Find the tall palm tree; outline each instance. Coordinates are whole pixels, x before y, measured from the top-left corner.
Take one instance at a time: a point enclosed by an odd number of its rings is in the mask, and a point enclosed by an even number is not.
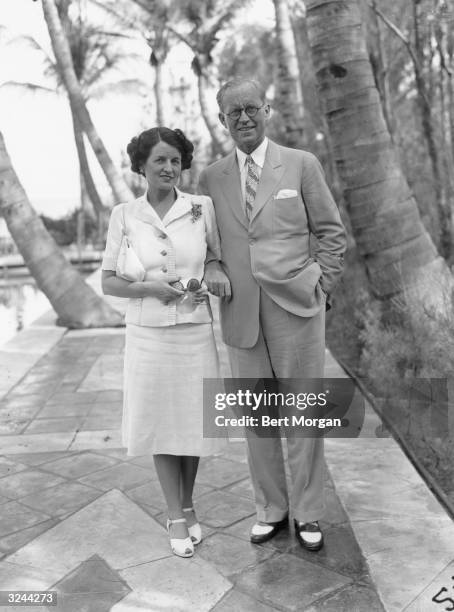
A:
[[[187,33],[184,27],[179,27],[169,22],[168,27],[175,37],[185,43],[191,50],[194,55],[191,66],[197,78],[199,99],[201,113],[211,138],[214,151],[219,154],[225,155],[231,150],[219,127],[218,122],[211,111],[207,96],[211,83],[211,70],[213,63],[213,52],[217,42],[219,32],[233,17],[236,10],[244,5],[244,0],[209,0],[203,3],[196,0],[180,0],[179,5],[180,14],[184,21],[188,23],[191,29]]]
[[[320,93],[332,138],[337,168],[344,187],[345,200],[357,246],[365,261],[369,279],[374,293],[381,299],[394,299],[395,304],[410,301],[416,296],[440,304],[447,288],[452,287],[452,278],[444,260],[440,257],[420,218],[418,208],[401,168],[385,122],[369,59],[362,27],[361,12],[357,0],[308,0],[306,4],[308,33]]]
[[[302,143],[304,123],[304,108],[300,74],[299,70],[295,40],[293,33],[288,4],[287,0],[273,0],[274,4],[276,24],[276,35],[278,58],[278,70],[274,103],[275,107],[283,119],[285,135],[285,144],[291,147],[301,147]]]
[[[61,77],[79,124],[87,136],[99,163],[113,192],[115,200],[119,202],[131,199],[132,193],[123,178],[115,167],[110,156],[93,123],[87,108],[82,89],[76,73],[69,43],[67,38],[54,0],[42,0],[43,13],[48,29],[54,54],[59,67]]]
[[[145,40],[150,49],[149,64],[153,68],[155,76],[153,87],[156,109],[156,119],[157,125],[164,126],[166,119],[164,110],[163,93],[163,85],[162,81],[164,65],[170,49],[170,39],[167,24],[169,16],[177,10],[177,0],[131,0],[136,5],[137,11],[132,10],[131,2],[125,3],[120,3],[116,0],[91,0],[91,2],[113,17],[124,28],[133,36],[138,33],[140,38]]]
[[[86,103],[93,99],[100,99],[113,93],[137,93],[144,86],[140,79],[124,79],[109,81],[109,76],[119,68],[124,56],[112,46],[111,39],[113,35],[89,23],[80,16],[73,18],[68,17],[63,21],[70,48],[76,74]],[[29,47],[41,55],[44,62],[44,76],[54,84],[52,88],[37,82],[6,81],[0,88],[13,88],[40,94],[60,95],[66,92],[57,62],[32,36],[24,35],[9,39],[11,43]],[[72,102],[69,100],[75,144],[80,168],[81,182],[81,194],[86,192],[100,223],[107,209],[103,204],[92,175],[88,160],[83,130]]]
[[[48,298],[58,316],[58,324],[72,328],[118,326],[122,324],[122,316],[114,310],[87,285],[79,274],[68,262],[53,239],[47,231],[41,219],[33,209],[11,163],[2,134],[0,132],[0,212],[5,218],[8,229],[38,286]]]

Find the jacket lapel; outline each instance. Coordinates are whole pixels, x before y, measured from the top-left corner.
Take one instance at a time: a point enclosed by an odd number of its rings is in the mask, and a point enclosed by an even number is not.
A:
[[[233,213],[240,223],[247,229],[249,224],[248,223],[243,205],[243,198],[241,188],[241,182],[236,153],[235,148],[225,159],[225,164],[223,169],[219,176],[220,185],[226,199]]]
[[[177,198],[173,205],[163,219],[162,221],[157,214],[147,201],[145,195],[136,200],[134,213],[137,218],[144,222],[152,225],[162,231],[172,222],[191,211],[192,203],[190,196],[177,190]]]
[[[273,191],[282,178],[285,170],[281,162],[279,147],[274,142],[269,141],[265,158],[265,162],[261,173],[258,188],[254,202],[251,219],[252,222],[254,219],[269,199]]]
[[[192,206],[192,200],[189,194],[185,194],[176,189],[178,198],[163,219],[163,223],[166,227],[172,222],[177,219],[191,212]]]

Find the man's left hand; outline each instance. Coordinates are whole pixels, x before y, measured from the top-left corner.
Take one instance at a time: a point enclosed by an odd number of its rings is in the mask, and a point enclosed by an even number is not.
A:
[[[205,265],[205,272],[204,279],[210,293],[229,302],[232,294],[230,281],[228,277],[225,273],[221,265],[218,261],[211,261]]]

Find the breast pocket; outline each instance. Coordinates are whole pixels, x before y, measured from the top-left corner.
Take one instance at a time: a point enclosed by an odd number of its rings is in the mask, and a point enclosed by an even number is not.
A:
[[[290,235],[300,235],[307,232],[307,217],[303,201],[299,196],[285,198],[273,198],[272,202],[273,210],[273,234],[275,237],[284,238]]]

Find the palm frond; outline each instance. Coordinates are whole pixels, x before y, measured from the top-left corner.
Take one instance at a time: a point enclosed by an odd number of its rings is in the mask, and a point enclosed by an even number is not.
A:
[[[32,93],[30,94],[42,93],[55,95],[58,93],[56,89],[50,88],[36,83],[28,82],[22,82],[12,80],[4,82],[0,85],[0,89],[10,91],[15,91],[25,93]]]
[[[150,89],[145,82],[139,79],[125,79],[118,81],[94,86],[89,89],[89,97],[92,99],[100,99],[108,95],[116,94],[127,95],[134,95],[142,97],[148,93],[148,89]]]

